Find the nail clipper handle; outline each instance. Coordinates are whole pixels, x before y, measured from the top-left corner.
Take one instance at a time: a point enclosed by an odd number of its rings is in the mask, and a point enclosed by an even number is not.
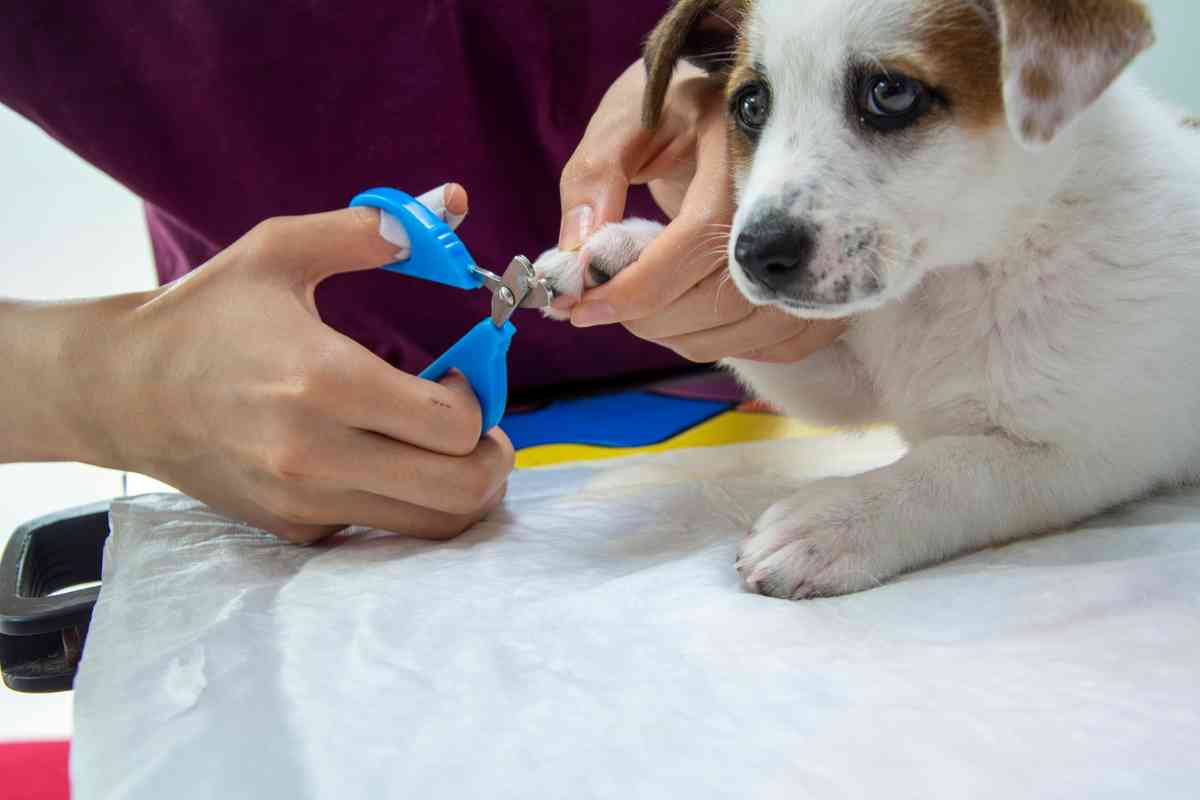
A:
[[[405,193],[391,188],[377,188],[361,193],[353,199],[350,205],[375,207],[393,216],[403,225],[410,241],[411,255],[407,260],[387,265],[382,269],[467,290],[478,289],[484,287],[484,280],[475,270],[475,262],[466,247],[450,227],[416,199]]]
[[[508,389],[507,366],[507,353],[516,328],[509,322],[499,329],[488,318],[478,324],[418,376],[424,379],[436,382],[452,369],[457,369],[465,375],[480,403],[483,419],[482,432],[486,433],[499,423],[506,409]]]

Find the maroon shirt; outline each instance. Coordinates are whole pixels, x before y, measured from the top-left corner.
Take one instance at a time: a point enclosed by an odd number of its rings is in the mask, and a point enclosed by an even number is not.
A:
[[[200,265],[265,217],[341,208],[361,189],[387,184],[417,194],[451,179],[465,183],[471,194],[472,214],[459,231],[479,262],[501,268],[517,252],[535,256],[556,240],[559,222],[558,176],[608,85],[638,56],[640,44],[669,0],[400,0],[311,0],[307,2],[222,0],[37,0],[8,4],[0,20],[0,99],[144,199],[159,276],[165,283]],[[402,369],[415,373],[488,312],[487,292],[465,293],[382,272],[341,275],[322,283],[317,298],[324,319]],[[673,353],[633,338],[620,325],[581,331],[523,311],[509,360],[513,391],[676,369],[684,365]],[[629,212],[654,215],[647,198],[639,192]]]

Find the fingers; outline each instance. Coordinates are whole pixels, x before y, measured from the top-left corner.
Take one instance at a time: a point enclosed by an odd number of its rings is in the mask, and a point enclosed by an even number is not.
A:
[[[431,540],[445,540],[460,535],[492,513],[503,501],[507,488],[505,483],[479,509],[463,514],[450,514],[392,500],[381,496],[357,492],[344,496],[344,505],[336,509],[344,518],[355,520],[352,524],[412,537]]]
[[[575,251],[602,225],[622,218],[632,177],[646,158],[645,152],[654,135],[642,127],[637,111],[645,81],[644,67],[637,61],[609,89],[591,120],[579,145],[564,169],[559,183],[562,214],[559,249]]]
[[[643,319],[656,314],[677,300],[708,276],[722,269],[726,262],[729,226],[733,215],[733,190],[725,161],[723,126],[719,133],[710,125],[697,142],[698,159],[696,172],[689,186],[678,217],[651,244],[637,261],[602,287],[588,292],[572,314],[572,322],[580,327]]]
[[[248,262],[257,268],[275,270],[291,279],[299,278],[306,285],[313,286],[331,275],[380,267],[396,260],[398,244],[387,239],[379,210],[368,207],[356,207],[318,214],[269,219],[255,227],[245,238],[243,244],[251,250]],[[459,184],[448,184],[422,196],[454,228],[469,210],[466,191]],[[391,230],[393,237],[403,236],[403,245],[407,247],[407,237],[400,225],[398,235],[392,226],[400,224],[393,219],[386,230]]]
[[[249,232],[242,244],[250,250],[245,261],[255,269],[270,271],[307,286],[313,286],[331,275],[380,267],[393,261],[396,247],[380,235],[380,212],[373,208],[355,207],[330,212],[294,217],[279,217],[266,220]]]
[[[572,311],[572,325],[586,327],[645,319],[659,313],[710,276],[725,272],[726,258],[725,245],[727,230],[720,217],[682,215],[663,230],[642,254],[637,261],[601,287],[588,291]]]
[[[280,533],[288,540],[299,543],[311,542],[349,526],[360,526],[410,537],[431,540],[446,540],[460,535],[489,515],[502,503],[507,487],[503,485],[477,508],[462,514],[447,513],[361,491],[317,493],[309,497],[308,504],[314,511],[309,519],[347,520],[344,524],[335,523],[331,525],[284,523]]]
[[[773,362],[791,362],[800,360],[837,339],[847,329],[844,321],[806,320],[795,317],[777,308],[752,306],[732,284],[726,270],[708,277],[677,301],[653,316],[625,323],[625,327],[641,338],[656,342],[697,363],[708,363],[731,357]]]
[[[774,308],[757,308],[746,318],[732,324],[658,340],[662,344],[688,359],[698,363],[709,363],[725,358],[753,355],[755,360],[763,360],[762,355],[776,357],[784,352],[800,353],[793,360],[799,360],[833,340],[824,340],[827,330],[814,321],[798,319]],[[789,348],[776,348],[786,342],[791,343]]]
[[[560,197],[563,214],[558,245],[561,250],[572,252],[578,250],[600,226],[622,219],[630,184],[629,171],[625,163],[629,153],[628,146],[619,146],[614,158],[603,158],[589,152],[591,144],[586,138],[565,168],[560,180]]]
[[[775,308],[752,306],[731,283],[727,271],[723,270],[710,276],[687,292],[677,301],[653,316],[624,324],[630,331],[641,338],[656,342],[697,363],[709,363],[730,357],[743,357],[747,354],[774,359],[786,353],[802,353],[792,360],[799,360],[839,335],[843,329],[842,324],[831,325],[800,319]],[[776,349],[785,342],[791,343],[787,348]]]
[[[625,326],[638,337],[653,341],[657,341],[730,325],[749,318],[756,310],[735,287],[727,269],[719,269],[706,277],[677,300],[655,315],[627,322]]]
[[[437,216],[447,223],[451,229],[456,229],[466,217],[469,209],[468,197],[465,189],[458,183],[447,183],[420,196],[416,199],[428,208]]]
[[[805,326],[791,337],[775,344],[752,349],[736,355],[739,359],[769,363],[794,363],[805,359],[822,349],[831,345],[846,332],[848,325],[845,320],[809,320]]]
[[[451,456],[464,456],[474,452],[480,438],[482,414],[478,400],[465,377],[456,371],[449,372],[441,381],[434,383],[397,370],[374,354],[347,340],[318,372],[311,390],[312,401],[319,411],[351,428],[376,433],[430,452]]]
[[[500,429],[489,432],[468,456],[448,456],[432,452],[370,432],[336,429],[314,438],[305,449],[292,455],[292,459],[275,465],[275,474],[308,485],[339,488],[351,491],[363,491],[449,514],[468,514],[479,508],[504,484],[512,470],[515,458],[511,444]]]
[[[295,544],[311,544],[351,526],[360,526],[411,537],[432,540],[445,540],[460,535],[489,515],[502,503],[507,489],[506,483],[479,508],[464,514],[450,514],[360,491],[312,491],[304,494],[303,499],[293,501],[292,509],[283,515],[259,513],[253,522],[256,526]]]
[[[457,228],[465,218],[468,208],[467,197],[464,187],[455,183],[448,183],[429,191],[415,199],[448,225],[452,230]],[[396,247],[391,260],[398,262],[407,261],[411,256],[411,243],[408,231],[402,221],[390,213],[381,213],[379,231],[381,236]]]

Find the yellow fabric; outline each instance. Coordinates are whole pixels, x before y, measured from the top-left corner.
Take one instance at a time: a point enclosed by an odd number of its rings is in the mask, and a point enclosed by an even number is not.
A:
[[[540,445],[519,451],[516,455],[517,468],[544,467],[570,462],[603,460],[637,454],[692,448],[717,446],[755,441],[802,438],[828,435],[836,430],[807,425],[785,417],[768,414],[728,411],[663,442],[641,447],[615,448],[573,444]]]

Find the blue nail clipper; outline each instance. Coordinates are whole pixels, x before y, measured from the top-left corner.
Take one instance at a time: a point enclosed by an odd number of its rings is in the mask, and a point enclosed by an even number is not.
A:
[[[530,261],[522,255],[514,258],[502,276],[478,266],[464,244],[445,222],[413,197],[396,189],[380,188],[362,192],[349,205],[374,207],[393,216],[402,223],[412,246],[408,260],[387,265],[382,269],[466,290],[488,288],[493,294],[491,317],[484,319],[421,373],[418,377],[437,382],[451,369],[458,369],[465,375],[481,404],[484,433],[499,423],[505,411],[508,391],[507,356],[511,340],[517,329],[509,320],[517,308],[546,308],[554,300],[554,293],[536,275]]]

